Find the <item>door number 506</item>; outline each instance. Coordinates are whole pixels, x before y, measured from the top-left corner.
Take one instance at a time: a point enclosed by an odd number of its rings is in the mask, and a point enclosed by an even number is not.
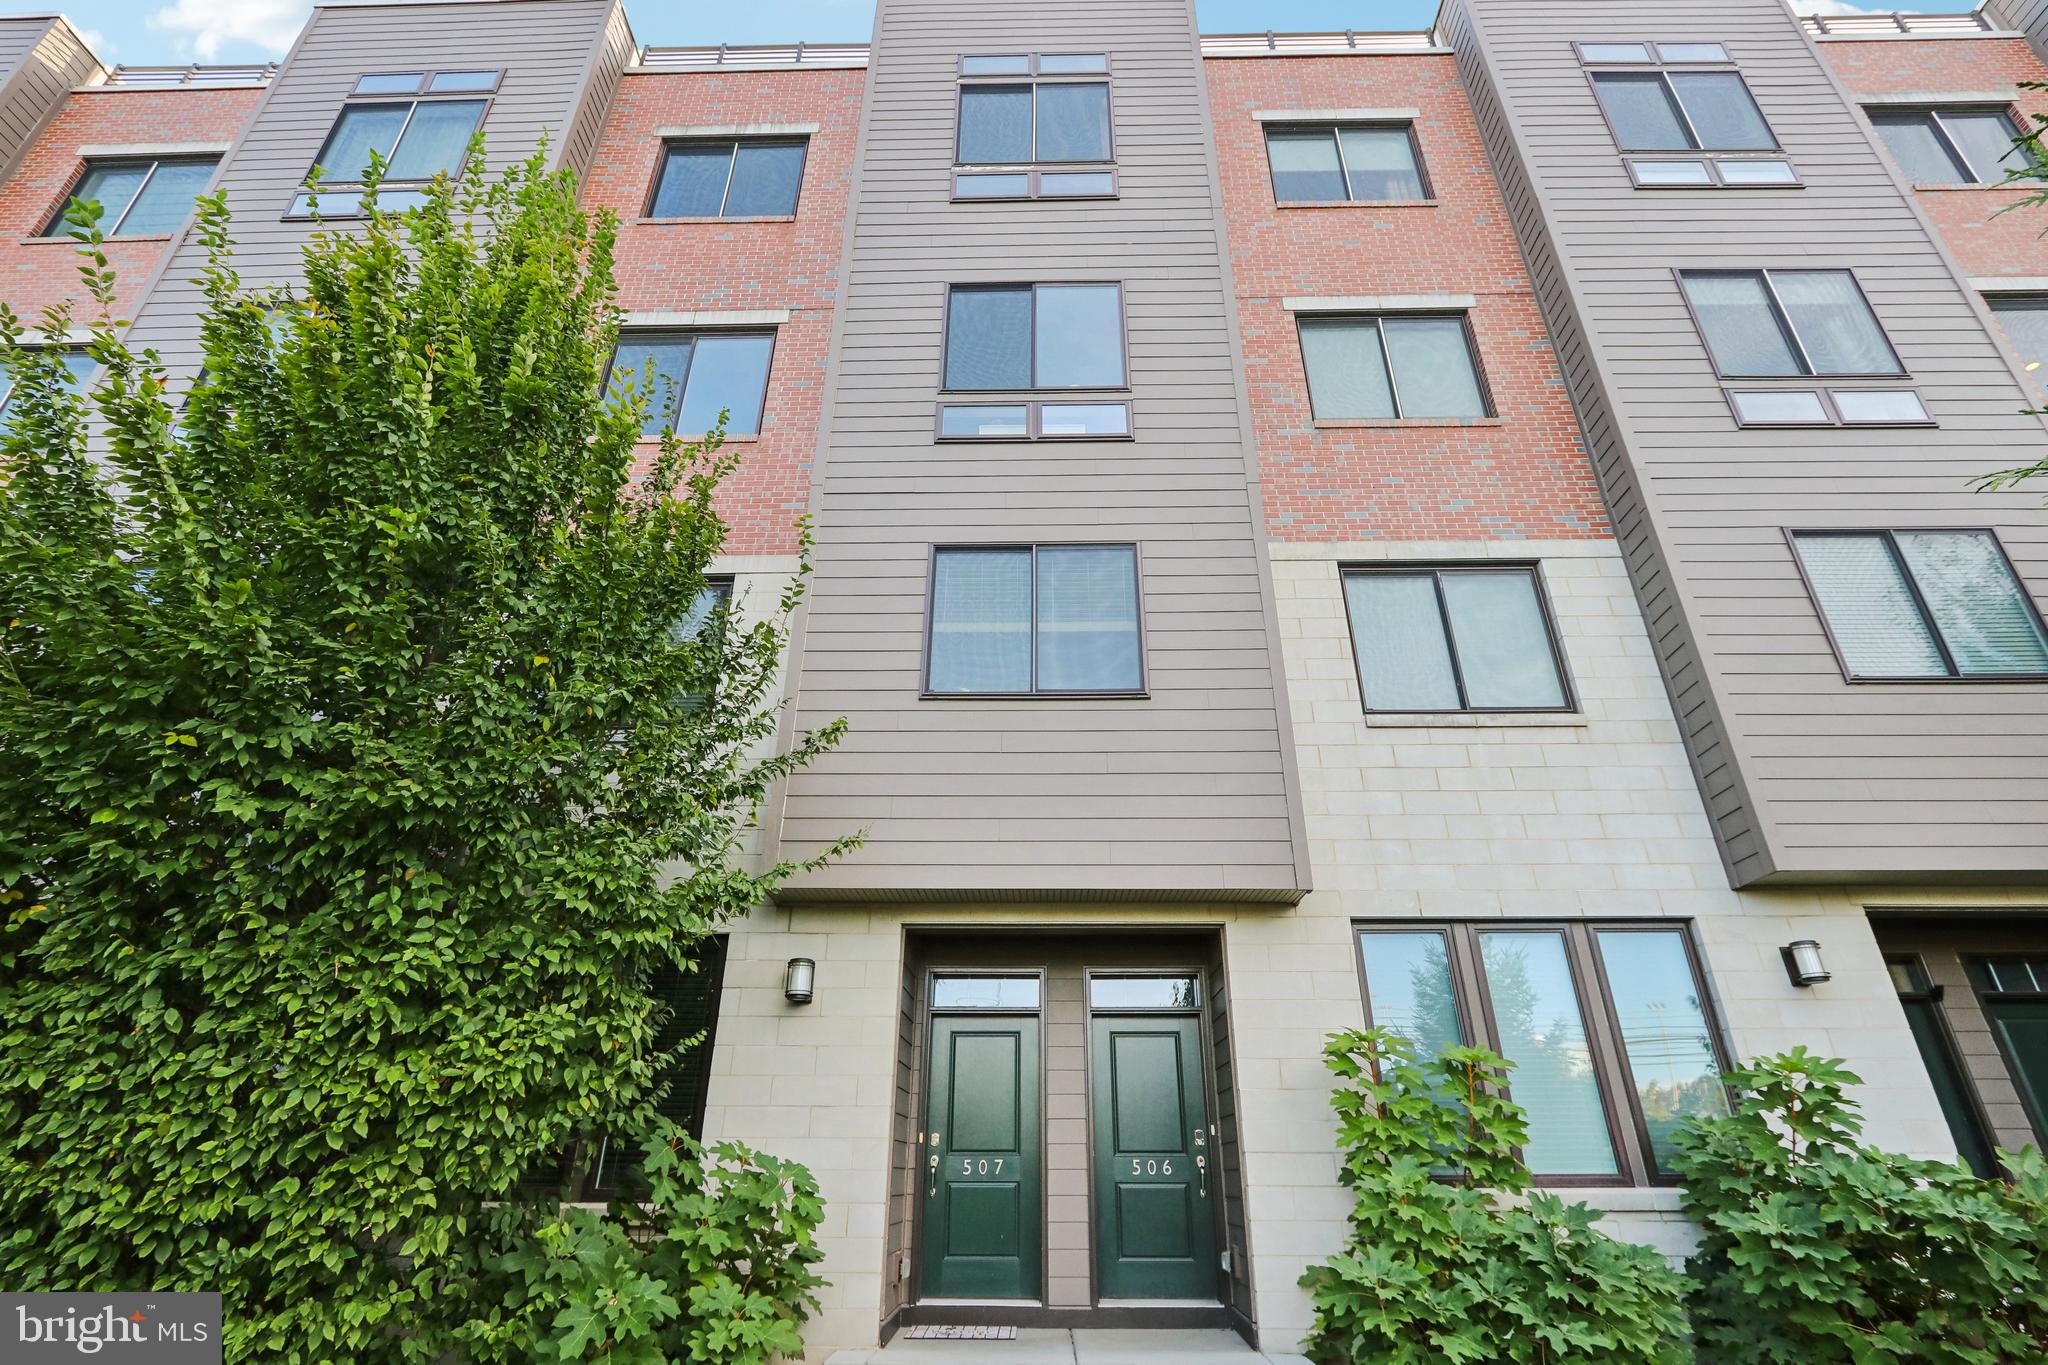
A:
[[[1000,1157],[975,1159],[963,1157],[960,1175],[965,1176],[976,1175],[1001,1174],[1004,1159]]]
[[[1173,1164],[1171,1158],[1163,1160],[1131,1158],[1132,1168],[1131,1175],[1173,1175]]]

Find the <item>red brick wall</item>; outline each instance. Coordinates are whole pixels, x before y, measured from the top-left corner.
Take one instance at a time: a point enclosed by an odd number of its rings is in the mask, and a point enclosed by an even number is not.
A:
[[[109,90],[71,93],[56,116],[34,141],[17,171],[0,184],[0,297],[34,329],[44,308],[64,300],[84,308],[75,243],[37,238],[67,197],[83,167],[77,149],[86,146],[166,146],[197,143],[224,144],[235,140],[262,93],[260,88],[229,89]],[[119,277],[119,316],[130,316],[144,286],[170,247],[168,235],[117,239],[106,250]],[[80,311],[79,325],[90,321]]]
[[[1854,98],[2007,92],[2021,82],[2048,82],[2048,70],[2023,39],[1913,39],[1901,38],[1876,41],[1822,41],[1816,46]],[[2024,197],[2024,190],[1967,187],[1919,189],[1917,200],[1969,277],[2048,276],[2048,207],[1995,216],[1999,209]],[[2017,100],[2027,113],[2048,113],[2048,97],[2029,92]]]
[[[806,510],[838,281],[864,70],[630,74],[624,78],[585,186],[585,205],[612,208],[622,221],[618,251],[619,303],[628,310],[719,311],[789,309],[793,318],[778,331],[759,440],[734,444],[743,461],[720,492],[719,505],[730,529],[727,550],[736,554],[790,553],[796,546],[795,520]],[[657,223],[643,220],[662,144],[662,128],[813,124],[795,221]]]
[[[1449,55],[1210,60],[1206,68],[1269,531],[1278,540],[1605,538],[1611,533],[1570,402],[1470,107]],[[1317,427],[1312,420],[1297,331],[1281,300],[1291,296],[1376,296],[1468,293],[1478,300],[1470,319],[1497,419],[1462,423],[1408,421]],[[1254,110],[1417,109],[1416,136],[1436,205],[1275,208],[1262,130]]]

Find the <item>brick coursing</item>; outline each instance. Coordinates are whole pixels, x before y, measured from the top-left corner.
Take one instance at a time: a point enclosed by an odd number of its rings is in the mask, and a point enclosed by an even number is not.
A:
[[[622,220],[617,253],[620,305],[630,311],[722,311],[788,309],[792,320],[778,330],[759,440],[736,444],[742,463],[718,493],[718,507],[730,527],[725,551],[732,554],[790,553],[797,547],[796,521],[806,510],[822,400],[865,71],[856,70],[632,74],[624,77],[582,193],[586,207],[611,209]],[[813,124],[795,221],[651,222],[644,219],[662,149],[661,129],[751,125]]]
[[[1269,535],[1287,541],[1543,539],[1608,538],[1612,534],[1566,390],[1467,97],[1449,55],[1212,60],[1205,63]],[[1293,317],[1281,307],[1285,297],[1411,295],[1430,293],[1471,294],[1478,300],[1470,319],[1497,419],[1460,424],[1410,423],[1315,427]],[[1435,205],[1275,207],[1259,110],[1417,109],[1415,131]]]

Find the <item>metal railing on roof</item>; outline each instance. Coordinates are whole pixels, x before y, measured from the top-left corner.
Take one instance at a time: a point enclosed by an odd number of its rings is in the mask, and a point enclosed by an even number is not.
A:
[[[142,66],[117,65],[109,70],[106,84],[134,87],[163,88],[190,86],[268,84],[279,68],[275,62],[254,65],[236,66],[224,65]]]
[[[1910,34],[1920,35],[1992,32],[1998,29],[1979,10],[1963,13],[1870,13],[1802,16],[1802,21],[1808,31],[1819,36],[1860,36]]]
[[[1327,33],[1285,33],[1269,31],[1263,33],[1203,35],[1200,40],[1202,56],[1209,57],[1346,54],[1427,51],[1439,46],[1433,31],[1362,32],[1347,30]]]
[[[639,66],[681,70],[749,70],[791,68],[859,68],[869,64],[869,44],[798,43],[793,45],[745,46],[722,44],[711,47],[649,47],[641,50]]]

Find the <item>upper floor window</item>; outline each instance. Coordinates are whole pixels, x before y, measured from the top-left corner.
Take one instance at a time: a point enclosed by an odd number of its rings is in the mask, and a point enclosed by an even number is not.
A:
[[[658,218],[729,218],[793,216],[796,210],[807,151],[807,140],[800,139],[694,140],[671,143],[666,147],[647,215]]]
[[[64,204],[45,228],[45,236],[62,236],[69,231],[67,220],[73,204],[86,201],[97,202],[101,207],[100,228],[107,237],[168,235],[181,226],[212,178],[218,157],[92,160]]]
[[[613,372],[628,370],[649,404],[643,434],[652,438],[671,430],[690,438],[711,431],[724,411],[727,437],[754,436],[760,429],[774,343],[774,333],[731,333],[634,332],[622,335],[613,362]]]
[[[1791,539],[1845,673],[1854,681],[2048,675],[2048,641],[2038,613],[1995,536],[1987,530],[1796,532]]]
[[[98,363],[84,349],[64,349],[57,352],[57,357],[64,370],[62,387],[73,394],[82,392],[98,368]],[[0,419],[4,419],[11,404],[16,381],[10,365],[0,360]]]
[[[2048,362],[2048,296],[1994,296],[1988,300],[1991,310],[2019,354],[2023,370],[2038,391],[2048,390],[2048,373],[2043,370],[2044,362]]]
[[[1300,336],[1313,413],[1316,420],[1474,418],[1491,415],[1464,317],[1424,314],[1375,317],[1305,317],[1300,324]]]
[[[1119,389],[1126,384],[1121,286],[1116,284],[1022,284],[1014,285],[954,285],[949,292],[946,326],[943,387],[948,390]]]
[[[1522,1157],[1538,1182],[1661,1183],[1673,1180],[1674,1136],[1689,1118],[1727,1113],[1720,1050],[1688,933],[1681,924],[1608,922],[1406,924],[1360,925],[1368,1022],[1405,1036],[1425,1059],[1450,1046],[1474,1042],[1509,1059],[1508,1092],[1529,1123]]]
[[[1597,70],[1590,73],[1597,100],[1621,149],[1627,152],[1678,151],[1772,151],[1779,146],[1740,74],[1731,67],[1725,47],[1717,43],[1580,43],[1580,60],[1588,65],[1637,67],[1641,70]]]
[[[942,546],[933,552],[925,692],[938,695],[1077,693],[1138,693],[1144,688],[1135,545]]]
[[[1113,159],[1109,82],[1084,78],[1090,74],[1108,75],[1108,57],[1100,53],[965,56],[961,59],[956,161],[962,165],[1025,165],[1051,163],[1103,163]],[[1038,77],[1013,81],[1005,77]]]
[[[1922,184],[1980,184],[2001,182],[2011,173],[2029,164],[2017,141],[2023,135],[2005,110],[1979,108],[1912,111],[1875,111],[1869,119],[1910,181]]]
[[[1364,706],[1372,712],[1426,712],[1560,710],[1570,708],[1562,662],[1534,568],[1523,566],[1403,567],[1346,570],[1343,582]]]
[[[1683,289],[1719,374],[1732,377],[1895,375],[1905,371],[1850,270],[1681,271]]]
[[[1410,125],[1336,125],[1309,127],[1268,127],[1266,138],[1275,196],[1278,202],[1308,203],[1424,200],[1430,195]]]
[[[500,73],[495,70],[373,74],[360,77],[315,160],[323,187],[318,196],[319,212],[326,217],[344,216],[362,211],[359,186],[367,175],[372,154],[382,155],[386,164],[378,199],[384,209],[396,211],[424,203],[424,186],[439,174],[458,174],[490,100],[476,96],[495,90]],[[300,216],[312,213],[314,195],[303,193],[295,197],[289,215]],[[363,97],[413,94],[403,99]]]

